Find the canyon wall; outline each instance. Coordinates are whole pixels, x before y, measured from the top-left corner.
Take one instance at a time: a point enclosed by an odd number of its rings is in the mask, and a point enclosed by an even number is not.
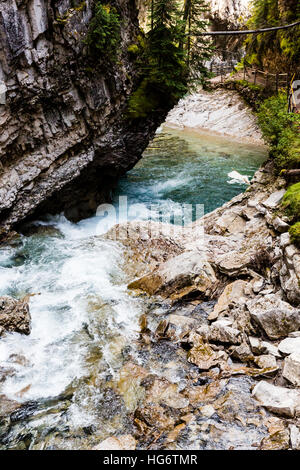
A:
[[[165,114],[163,109],[154,116],[134,121],[128,119],[126,112],[127,101],[134,86],[137,70],[134,59],[128,50],[139,32],[138,17],[139,10],[134,0],[116,0],[115,5],[121,17],[121,37],[118,61],[99,62],[90,56],[85,39],[95,6],[95,0],[80,1],[76,0],[0,0],[0,81],[1,85],[0,114],[0,225],[4,232],[32,215],[36,216],[40,213],[64,211],[70,220],[78,220],[93,213],[99,203],[109,199],[110,191],[120,176],[137,162],[159,124],[164,120]]]
[[[213,23],[234,26],[232,27],[237,27],[243,24],[250,14],[250,8],[251,0],[210,0],[209,4],[211,12],[210,17]]]

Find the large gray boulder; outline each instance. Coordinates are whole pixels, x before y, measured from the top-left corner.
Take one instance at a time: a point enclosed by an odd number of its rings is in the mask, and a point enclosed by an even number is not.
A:
[[[286,336],[291,332],[298,330],[300,327],[300,309],[295,308],[288,303],[282,300],[278,294],[270,294],[253,299],[247,302],[247,307],[253,320],[263,329],[270,339],[277,339]]]
[[[296,337],[294,338],[286,338],[280,342],[278,346],[278,350],[284,355],[289,355],[295,352],[296,352],[300,353],[300,337]]]
[[[210,297],[217,287],[218,283],[215,273],[211,265],[199,252],[187,251],[159,265],[157,269],[152,272],[133,282],[127,286],[131,289],[136,289],[144,291],[151,295],[160,295],[165,298],[171,298],[172,300],[179,299],[192,294],[196,294],[203,297]]]
[[[260,381],[254,388],[252,393],[255,398],[265,407],[269,410],[277,414],[288,417],[300,416],[300,393],[298,390],[290,389],[273,385],[265,381]]]

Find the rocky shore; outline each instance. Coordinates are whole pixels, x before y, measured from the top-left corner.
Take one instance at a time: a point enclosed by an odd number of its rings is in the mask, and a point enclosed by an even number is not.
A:
[[[106,237],[115,238],[129,229],[132,237],[121,242],[130,250],[130,258],[135,260],[136,279],[128,285],[135,295],[151,296],[151,307],[141,319],[141,331],[138,347],[140,362],[132,361],[126,363],[120,373],[129,388],[129,380],[143,391],[143,399],[134,413],[131,441],[133,448],[171,449],[186,448],[223,448],[300,449],[300,251],[289,242],[288,221],[282,214],[280,203],[285,191],[285,180],[274,177],[272,165],[269,161],[254,177],[248,190],[179,233],[168,234],[165,226],[152,226],[152,236],[148,224],[136,223],[114,228]],[[105,441],[100,447],[113,445],[122,448],[123,436],[118,436],[118,442]]]

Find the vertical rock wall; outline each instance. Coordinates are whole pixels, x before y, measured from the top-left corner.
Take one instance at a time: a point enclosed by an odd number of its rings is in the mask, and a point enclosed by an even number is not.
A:
[[[157,127],[165,117],[164,109],[155,116],[136,122],[128,120],[126,116],[126,103],[135,83],[137,72],[136,66],[127,49],[133,43],[138,32],[138,8],[133,0],[114,0],[122,19],[121,28],[120,60],[115,63],[95,62],[89,55],[84,41],[95,6],[95,0],[0,0],[0,80],[1,84],[0,117],[0,225],[4,231],[33,215],[47,211],[55,212],[64,210],[69,219],[76,220],[94,213],[98,203],[108,199],[111,189],[119,177],[137,162]]]

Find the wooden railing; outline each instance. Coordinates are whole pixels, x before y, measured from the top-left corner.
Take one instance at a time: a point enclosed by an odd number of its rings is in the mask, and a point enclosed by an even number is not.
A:
[[[271,89],[277,92],[279,89],[283,89],[288,92],[290,87],[290,83],[292,79],[292,74],[288,73],[271,73],[266,71],[262,71],[253,67],[244,66],[242,70],[238,71],[233,77],[235,79],[245,80],[255,85],[259,85],[263,87]],[[222,65],[215,65],[213,64],[210,69],[211,71],[221,83],[229,79],[228,74],[229,74],[235,71],[235,65],[230,64]]]
[[[292,77],[291,73],[271,73],[266,71],[262,71],[252,67],[250,68],[245,66],[242,71],[243,75],[243,79],[251,82],[255,85],[260,85],[266,88],[268,88],[278,92],[279,89],[289,90],[290,84]]]

